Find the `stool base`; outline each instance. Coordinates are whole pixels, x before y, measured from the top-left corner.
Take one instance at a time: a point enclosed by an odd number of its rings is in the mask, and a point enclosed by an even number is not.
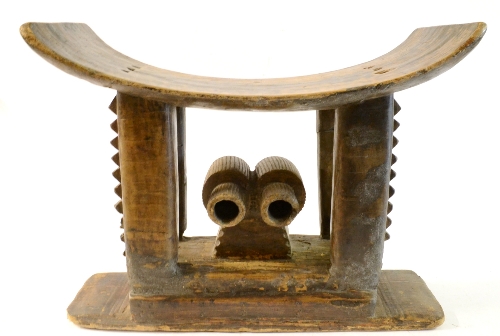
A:
[[[186,307],[176,307],[168,321],[138,322],[133,320],[130,309],[128,277],[126,273],[105,273],[97,274],[89,278],[68,308],[68,318],[80,327],[95,329],[143,331],[178,331],[261,332],[325,331],[346,330],[416,330],[431,329],[443,324],[444,314],[441,307],[422,279],[412,271],[400,270],[385,270],[381,272],[374,317],[337,318],[332,314],[331,319],[317,318],[314,312],[308,312],[307,318],[295,317],[272,318],[266,317],[237,317],[228,309],[227,316],[214,318],[209,316],[194,318],[183,318],[178,312],[187,311],[189,316],[189,311],[193,304],[188,300],[181,302]],[[302,301],[309,302],[307,294],[291,293],[287,300],[292,306]],[[202,241],[213,241],[214,237],[189,240],[180,243],[189,249],[193,245],[200,246]],[[309,236],[301,236],[300,241],[310,240],[316,242],[320,238]],[[233,297],[233,304],[240,304],[245,301],[245,297]],[[330,307],[319,307],[318,316],[324,316],[323,312]],[[299,237],[292,236],[292,241],[298,241]],[[268,313],[263,305],[263,315]],[[207,304],[207,311],[211,309]],[[274,259],[273,263],[280,262]]]

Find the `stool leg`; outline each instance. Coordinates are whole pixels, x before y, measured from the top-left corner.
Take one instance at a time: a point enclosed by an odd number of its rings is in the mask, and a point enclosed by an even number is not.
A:
[[[178,198],[177,111],[176,107],[164,103],[118,93],[117,100],[120,158],[120,165],[127,265],[131,294],[146,295],[160,294],[169,278],[177,274],[178,234]]]
[[[332,217],[333,221],[331,248],[332,266],[330,270],[334,284],[341,291],[350,290],[371,292],[375,295],[381,269],[387,214],[391,161],[393,122],[393,96],[391,95],[338,108],[335,115],[334,156]]]
[[[320,234],[323,239],[330,239],[331,223],[332,187],[333,155],[334,132],[335,110],[319,110],[316,114],[317,142],[318,185],[318,199],[320,219]]]
[[[179,239],[182,240],[184,232],[187,228],[187,183],[186,160],[186,124],[185,107],[177,107],[177,131],[178,153],[178,165],[179,187]]]

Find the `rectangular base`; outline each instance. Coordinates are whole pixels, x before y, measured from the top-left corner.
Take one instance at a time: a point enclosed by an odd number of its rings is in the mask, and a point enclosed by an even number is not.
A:
[[[323,250],[329,242],[312,236],[292,236],[292,245],[296,254],[292,261],[271,260],[267,261],[231,261],[211,258],[209,251],[214,238],[199,237],[183,242],[180,247],[179,263],[188,266],[188,261],[197,265],[193,275],[185,269],[184,277],[179,278],[179,286],[173,285],[173,294],[163,297],[130,299],[127,273],[106,273],[93,275],[84,285],[68,309],[68,318],[79,326],[94,329],[152,331],[242,331],[261,332],[357,330],[410,330],[429,329],[439,326],[444,320],[444,314],[439,304],[420,277],[411,271],[382,271],[378,288],[374,316],[368,317],[358,299],[353,300],[337,299],[333,296],[314,290],[297,291],[297,287],[290,289],[290,277],[295,285],[301,282],[301,273],[320,274],[328,270],[328,254]],[[270,287],[262,287],[262,293],[255,293],[248,286],[235,291],[235,296],[223,292],[222,288],[229,288],[238,283],[260,286],[259,281],[251,278],[259,274],[265,277],[264,283],[281,276],[281,281],[272,281]],[[194,279],[198,283],[200,277],[212,280],[204,283],[202,292],[187,288]],[[226,278],[233,279],[230,283],[221,284]],[[131,311],[132,302],[135,313],[133,318]],[[239,275],[240,283],[233,280]],[[248,268],[255,270],[248,274]]]

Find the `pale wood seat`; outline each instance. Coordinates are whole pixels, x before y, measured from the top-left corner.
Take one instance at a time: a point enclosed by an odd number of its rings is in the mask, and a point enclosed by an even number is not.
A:
[[[396,173],[390,168],[396,159],[391,150],[398,143],[392,132],[400,125],[393,118],[400,108],[393,97],[394,93],[428,81],[456,65],[478,44],[486,30],[486,24],[478,22],[416,29],[399,47],[376,59],[341,70],[306,76],[271,79],[232,79],[197,76],[157,68],[130,58],[109,47],[84,23],[26,23],[21,28],[21,34],[30,47],[49,62],[69,74],[118,92],[109,108],[118,116],[111,126],[118,136],[110,142],[119,152],[112,158],[119,168],[112,174],[121,183],[114,190],[121,199],[115,207],[122,214],[127,265],[127,273],[98,274],[89,279],[68,309],[69,318],[82,327],[127,330],[202,331],[311,331],[346,330],[402,330],[434,328],[443,322],[444,314],[439,304],[421,279],[412,271],[382,271],[382,258],[392,204],[388,201],[394,192],[390,184]],[[221,224],[231,227],[217,237],[182,237],[186,228],[185,111],[187,107],[233,110],[268,111],[295,111],[316,110],[318,149],[319,217],[321,233],[317,236],[288,235],[284,222],[271,221],[264,194],[284,194],[298,197],[293,211],[297,212],[304,204],[305,192],[297,169],[287,159],[275,158],[257,167],[254,173],[240,158],[228,157],[210,168],[203,193],[205,207],[231,194],[241,216]],[[276,230],[259,232],[261,239],[256,239],[257,218],[265,218],[260,227],[276,225]],[[255,246],[265,244],[273,248],[259,250],[262,260],[255,258]],[[232,225],[245,220],[244,229],[231,231]],[[247,235],[245,249],[240,248],[243,234]],[[274,249],[279,240],[281,249]]]
[[[230,79],[196,76],[157,68],[133,59],[116,51],[103,42],[87,25],[76,23],[26,23],[21,28],[21,34],[29,45],[50,63],[71,74],[102,86],[111,88],[124,93],[167,102],[177,106],[225,109],[292,111],[297,110],[318,110],[331,108],[400,91],[427,81],[452,67],[468,54],[479,42],[486,29],[485,23],[475,23],[424,28],[417,29],[400,45],[385,55],[368,62],[340,70],[307,76],[273,79]]]

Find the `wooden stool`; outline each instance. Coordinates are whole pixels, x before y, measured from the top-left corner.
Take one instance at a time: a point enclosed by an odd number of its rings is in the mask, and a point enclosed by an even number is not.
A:
[[[381,271],[384,241],[390,221],[387,217],[393,206],[387,201],[394,191],[388,184],[395,175],[390,166],[396,161],[391,151],[397,142],[392,133],[399,124],[392,118],[400,109],[392,93],[426,82],[454,66],[478,44],[486,30],[484,22],[417,29],[400,45],[390,52],[372,61],[337,71],[302,77],[258,80],[199,77],[156,68],[130,58],[110,48],[86,24],[66,23],[26,23],[21,28],[22,37],[38,54],[57,67],[75,76],[118,91],[110,107],[118,116],[112,127],[119,135],[111,143],[120,151],[113,159],[120,167],[113,175],[121,182],[115,192],[123,199],[115,206],[123,215],[124,238],[126,249],[127,273],[96,274],[87,281],[68,309],[69,318],[79,326],[99,329],[193,331],[317,331],[340,330],[401,330],[434,328],[444,321],[443,311],[423,281],[412,271]],[[196,107],[231,110],[278,111],[316,110],[318,141],[318,169],[321,236],[290,235],[291,257],[286,259],[252,260],[213,257],[214,237],[182,237],[186,228],[185,107]]]

